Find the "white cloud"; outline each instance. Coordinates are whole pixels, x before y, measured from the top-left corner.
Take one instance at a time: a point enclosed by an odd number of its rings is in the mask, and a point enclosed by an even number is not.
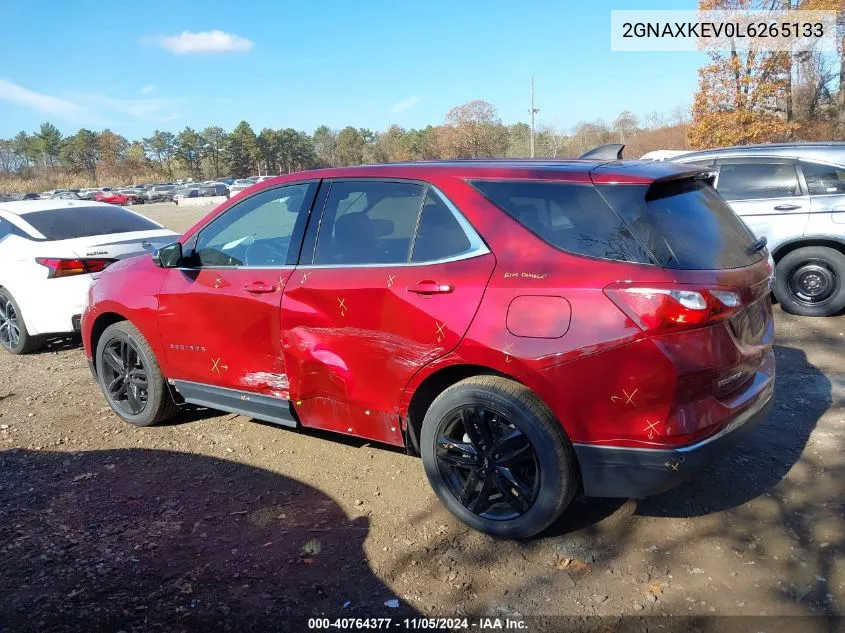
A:
[[[161,38],[158,43],[167,50],[175,54],[244,52],[248,52],[254,47],[254,43],[250,40],[240,36],[219,30],[196,32],[185,31],[177,35]]]
[[[8,81],[0,79],[0,100],[30,108],[45,114],[71,119],[83,115],[83,110],[78,104],[63,98],[38,93]]]
[[[150,84],[149,84],[142,86],[139,91],[141,95],[148,95],[155,91],[155,86]]]
[[[422,100],[417,96],[411,96],[394,104],[391,109],[391,112],[395,114],[401,113],[406,111],[418,104]]]
[[[62,96],[45,95],[0,78],[0,101],[4,101],[60,119],[87,126],[118,124],[128,119],[149,122],[165,122],[180,118],[181,114],[178,109],[181,100],[177,98],[151,98],[121,99],[95,93],[68,93]]]

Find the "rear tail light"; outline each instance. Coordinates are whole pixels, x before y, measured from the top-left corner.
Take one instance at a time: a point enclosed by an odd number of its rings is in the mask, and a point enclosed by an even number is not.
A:
[[[70,259],[48,258],[36,258],[36,262],[48,268],[48,278],[55,278],[94,273],[100,272],[116,260],[112,259]]]
[[[742,307],[742,300],[739,291],[721,288],[687,287],[679,285],[640,285],[628,283],[615,283],[605,288],[604,292],[616,305],[644,331],[661,331],[699,327],[723,320],[738,312]]]

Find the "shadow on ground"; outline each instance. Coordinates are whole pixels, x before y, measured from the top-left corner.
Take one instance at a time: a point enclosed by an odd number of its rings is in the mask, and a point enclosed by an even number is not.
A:
[[[362,548],[370,527],[366,516],[351,520],[330,497],[302,483],[265,470],[231,462],[184,453],[129,449],[70,454],[13,450],[0,454],[0,631],[115,631],[154,630],[177,631],[213,630],[252,631],[307,630],[308,616],[412,617],[415,612],[402,602],[394,609],[384,603],[396,597],[371,571]]]
[[[69,335],[52,335],[45,339],[43,348],[39,351],[43,353],[71,350],[81,348],[82,344],[81,336],[77,334],[71,334]]]
[[[493,607],[535,615],[613,615],[621,613],[645,615],[833,615],[842,613],[840,570],[845,561],[845,459],[836,447],[841,440],[837,425],[831,426],[830,412],[842,407],[841,399],[831,390],[831,379],[810,362],[804,352],[789,345],[775,346],[778,363],[775,405],[767,420],[748,437],[679,488],[647,500],[581,500],[574,502],[555,525],[536,538],[525,542],[500,541],[480,536],[448,518],[436,503],[421,509],[411,523],[441,520],[449,537],[402,552],[382,577],[389,581],[417,575],[442,579],[446,602],[460,604],[467,613],[489,613]],[[818,342],[835,353],[843,343],[834,339]],[[810,437],[826,413],[825,424],[809,447]],[[809,620],[794,625],[809,628]],[[468,587],[477,598],[468,597]]]
[[[638,503],[638,514],[645,516],[680,517],[701,516],[738,507],[767,492],[783,479],[801,457],[812,432],[821,417],[832,405],[831,384],[825,375],[809,362],[803,350],[778,344],[774,347],[778,368],[776,379],[775,404],[773,411],[759,428],[730,452],[722,456],[686,483],[661,495]]]

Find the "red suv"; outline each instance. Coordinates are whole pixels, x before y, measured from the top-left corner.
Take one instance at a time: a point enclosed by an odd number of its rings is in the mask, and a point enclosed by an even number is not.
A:
[[[420,455],[433,489],[453,514],[474,528],[498,536],[525,538],[553,523],[576,494],[642,498],[680,483],[762,421],[772,401],[775,368],[768,254],[696,168],[677,164],[593,161],[462,161],[398,164],[313,171],[273,178],[230,199],[172,244],[152,255],[115,262],[92,286],[82,324],[86,355],[109,404],[124,421],[144,427],[173,416],[184,402],[238,413],[285,426],[325,429],[398,446]]]

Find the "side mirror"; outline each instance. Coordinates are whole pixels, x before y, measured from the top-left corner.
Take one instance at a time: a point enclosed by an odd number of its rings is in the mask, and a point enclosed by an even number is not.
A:
[[[182,245],[179,241],[165,246],[158,249],[153,253],[152,258],[155,265],[164,268],[175,268],[180,267],[183,263]]]

